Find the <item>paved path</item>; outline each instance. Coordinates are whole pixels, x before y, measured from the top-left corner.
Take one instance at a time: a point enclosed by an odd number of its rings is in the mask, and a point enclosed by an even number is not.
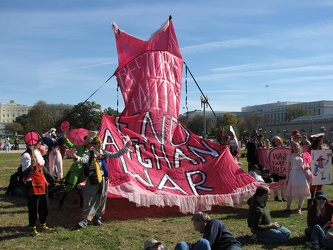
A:
[[[26,145],[24,144],[20,144],[19,147],[21,149],[17,150],[10,150],[9,153],[18,153],[22,154],[25,150],[26,149]],[[1,153],[6,153],[6,150],[3,150],[1,147],[0,152]]]

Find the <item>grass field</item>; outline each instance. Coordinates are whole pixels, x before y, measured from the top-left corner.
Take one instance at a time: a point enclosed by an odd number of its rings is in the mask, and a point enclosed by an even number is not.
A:
[[[0,177],[0,249],[7,249],[124,249],[143,249],[143,244],[146,239],[155,238],[163,242],[166,249],[171,250],[179,240],[184,240],[190,242],[196,241],[201,235],[194,230],[190,221],[191,215],[180,214],[177,207],[138,207],[125,199],[108,199],[106,213],[103,218],[104,225],[100,227],[92,226],[79,230],[75,224],[80,220],[81,210],[78,204],[73,203],[73,196],[67,199],[63,210],[57,211],[58,200],[54,198],[50,199],[50,210],[48,224],[51,230],[36,237],[28,236],[28,217],[26,200],[22,198],[4,195],[11,174],[15,172],[19,164],[20,153],[5,154],[0,152],[0,167],[2,173]],[[293,213],[286,213],[281,212],[285,207],[285,202],[275,202],[271,196],[269,204],[273,220],[278,222],[291,230],[292,235],[287,245],[271,246],[253,243],[249,238],[250,233],[247,224],[247,205],[241,208],[221,207],[214,207],[209,213],[212,218],[216,218],[222,221],[233,235],[243,244],[243,249],[306,249],[305,245],[304,230],[306,226],[306,210],[300,215],[296,213],[296,201],[292,203]],[[330,198],[333,190],[332,185],[326,185],[325,190]],[[65,173],[72,161],[64,160]],[[247,169],[246,159],[242,157],[243,168]]]

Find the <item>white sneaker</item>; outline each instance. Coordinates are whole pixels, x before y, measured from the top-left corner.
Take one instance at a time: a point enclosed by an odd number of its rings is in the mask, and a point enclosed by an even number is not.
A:
[[[78,225],[82,228],[84,228],[88,225],[88,221],[86,219],[82,219],[79,223],[78,221]]]

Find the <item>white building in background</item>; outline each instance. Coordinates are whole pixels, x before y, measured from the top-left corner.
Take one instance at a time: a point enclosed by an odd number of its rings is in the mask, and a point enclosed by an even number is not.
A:
[[[326,142],[330,141],[333,136],[333,101],[329,100],[320,100],[322,101],[302,102],[280,102],[244,107],[240,110],[249,114],[256,114],[260,116],[259,130],[264,134],[266,138],[270,138],[275,135],[278,135],[286,139],[290,138],[293,130],[299,130],[302,134],[306,134],[310,135],[324,132]],[[310,111],[312,115],[299,117],[293,120],[289,121],[286,120],[286,111],[291,108],[304,108]]]
[[[17,104],[15,101],[16,100],[11,100],[10,103],[6,104],[0,103],[0,134],[6,134],[5,127],[5,125],[11,123],[15,122],[16,118],[25,114],[28,114],[28,112],[31,107],[26,105]]]
[[[283,123],[287,122],[285,118],[286,113],[288,109],[293,108],[304,108],[310,111],[312,115],[316,116],[331,115],[333,114],[333,101],[327,100],[320,100],[322,101],[304,102],[289,102],[291,101],[283,102],[279,102],[252,106],[242,107],[241,110],[243,112],[260,114],[262,118],[262,122],[266,124],[272,124]]]
[[[210,120],[211,122],[216,123],[216,116],[222,116],[227,113],[233,114],[237,117],[245,117],[252,114],[257,114],[260,118],[259,124],[251,129],[255,129],[266,136],[264,137],[270,139],[277,134],[285,139],[289,139],[293,130],[299,130],[302,134],[306,134],[310,135],[325,132],[325,140],[330,141],[333,136],[333,101],[329,100],[319,100],[321,101],[303,102],[294,102],[290,101],[271,103],[242,107],[240,112],[233,112],[217,111],[213,112],[209,110],[206,110],[206,118]],[[287,122],[286,115],[289,108],[304,108],[310,111],[311,116],[303,116]],[[195,110],[182,114],[190,118],[198,114],[203,114],[203,110]]]
[[[16,118],[25,114],[28,114],[28,112],[31,107],[26,105],[17,104],[14,99],[9,102],[11,103],[5,104],[0,103],[0,123],[11,123],[15,122]]]

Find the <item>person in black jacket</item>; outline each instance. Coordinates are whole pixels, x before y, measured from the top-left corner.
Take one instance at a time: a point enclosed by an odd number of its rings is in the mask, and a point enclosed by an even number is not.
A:
[[[22,197],[26,197],[27,195],[26,189],[23,181],[22,168],[22,166],[20,166],[15,173],[11,175],[9,184],[6,191],[5,195],[9,195]]]
[[[203,237],[194,244],[184,242],[180,242],[176,245],[175,250],[211,250],[209,249],[216,250],[241,250],[241,243],[235,239],[235,238],[227,229],[225,225],[216,219],[212,219],[206,214],[202,212],[198,212],[192,217],[192,221],[196,231],[203,233]]]
[[[251,137],[247,144],[246,145],[247,153],[248,171],[249,172],[252,168],[253,165],[259,165],[258,150],[258,142],[259,144],[258,138],[258,134],[256,130],[253,130],[251,133]]]

